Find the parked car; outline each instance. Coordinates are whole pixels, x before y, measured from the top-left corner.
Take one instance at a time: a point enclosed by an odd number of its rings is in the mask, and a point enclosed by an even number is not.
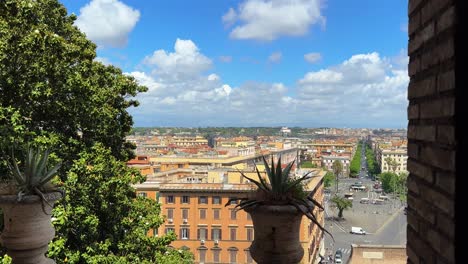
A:
[[[360,227],[351,227],[351,229],[350,233],[353,234],[366,235],[366,231],[365,231]]]
[[[384,200],[380,199],[374,199],[372,202],[372,203],[377,205],[384,204]]]
[[[339,263],[341,264],[342,262],[342,251],[338,249],[335,254],[335,263]]]
[[[345,195],[344,193],[344,198],[348,199],[349,200],[353,200],[353,193],[346,193]]]
[[[360,203],[363,204],[368,204],[369,203],[369,199],[367,198],[361,198]]]

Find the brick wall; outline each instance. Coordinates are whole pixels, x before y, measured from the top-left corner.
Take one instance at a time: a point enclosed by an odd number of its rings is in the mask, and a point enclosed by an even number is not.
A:
[[[466,221],[462,217],[464,195],[463,174],[467,169],[462,167],[466,162],[463,154],[468,151],[466,141],[468,129],[461,127],[468,122],[467,59],[466,55],[467,43],[463,38],[463,29],[466,34],[467,0],[409,0],[408,10],[409,18],[408,32],[409,36],[408,52],[410,59],[408,68],[410,79],[408,90],[409,105],[408,110],[408,169],[410,173],[408,180],[408,241],[407,245],[408,263],[456,263],[456,258],[461,257],[459,263],[466,263],[466,256],[461,246],[464,238],[461,231]],[[454,222],[463,223],[456,226]]]
[[[408,32],[409,36],[408,53],[410,57],[409,67],[410,83],[408,89],[409,104],[408,109],[408,169],[410,173],[408,180],[408,224],[407,228],[408,240],[407,247],[408,263],[455,263],[455,211],[457,172],[461,175],[462,171],[456,169],[463,164],[456,161],[462,151],[461,144],[464,133],[460,126],[462,118],[459,91],[462,87],[460,70],[464,61],[460,60],[461,52],[461,41],[459,37],[461,33],[460,18],[462,1],[448,0],[409,0],[408,12],[409,16]]]

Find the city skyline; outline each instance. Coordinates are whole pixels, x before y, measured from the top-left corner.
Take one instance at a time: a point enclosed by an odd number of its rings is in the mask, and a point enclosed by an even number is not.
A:
[[[149,91],[136,97],[142,103],[137,109],[130,109],[137,127],[166,126],[196,127],[201,126],[245,126],[356,127],[379,127],[398,128],[407,126],[407,56],[405,51],[407,44],[407,1],[392,1],[388,3],[376,3],[372,1],[361,1],[353,3],[339,3],[335,1],[293,1],[285,2],[257,0],[228,1],[219,3],[170,1],[155,3],[137,1],[97,0],[68,1],[63,1],[69,12],[78,15],[76,23],[98,46],[98,61],[115,65],[147,87]],[[290,19],[279,19],[287,15]]]

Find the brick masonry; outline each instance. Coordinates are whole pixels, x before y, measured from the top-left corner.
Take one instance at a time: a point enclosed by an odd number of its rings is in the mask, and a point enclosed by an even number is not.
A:
[[[449,0],[409,0],[408,11],[409,19],[408,32],[409,36],[408,53],[410,58],[409,67],[410,83],[408,89],[409,104],[408,109],[408,169],[410,173],[408,180],[408,233],[407,251],[408,263],[420,264],[441,263],[456,263],[455,252],[457,230],[455,224],[457,175],[463,173],[456,168],[461,166],[459,159],[462,134],[456,125],[461,123],[461,105],[456,99],[461,89],[461,74],[457,74],[461,69],[460,59],[456,59],[461,54],[460,33],[461,28],[460,17],[463,1]]]

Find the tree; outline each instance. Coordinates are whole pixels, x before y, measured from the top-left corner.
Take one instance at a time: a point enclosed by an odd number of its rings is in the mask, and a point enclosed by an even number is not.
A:
[[[382,183],[382,189],[387,193],[391,193],[395,192],[397,184],[397,174],[390,172],[384,172],[379,175],[379,178]]]
[[[94,263],[102,261],[117,261],[121,263],[155,263],[159,256],[167,254],[177,254],[174,250],[167,247],[175,238],[174,233],[167,236],[148,236],[148,231],[156,229],[164,222],[160,215],[160,206],[156,201],[141,197],[135,197],[135,191],[130,185],[142,182],[145,178],[135,170],[128,167],[111,155],[111,150],[104,148],[99,142],[88,152],[80,153],[80,158],[76,160],[68,174],[68,181],[63,185],[68,192],[65,198],[66,203],[60,204],[54,209],[56,237],[49,250],[49,256],[56,259],[58,263]]]
[[[120,69],[96,62],[96,45],[90,41],[73,25],[76,15],[68,16],[65,8],[56,0],[1,0],[0,7],[0,149],[4,149],[13,142],[21,143],[28,142],[53,149],[55,158],[62,161],[62,167],[59,173],[61,183],[67,194],[54,211],[57,235],[50,247],[49,255],[56,258],[58,263],[153,263],[157,256],[179,263],[190,262],[190,254],[169,249],[167,245],[175,239],[175,235],[161,235],[157,238],[146,236],[147,231],[160,225],[162,221],[157,203],[149,199],[137,197],[131,184],[143,182],[145,178],[135,171],[126,167],[124,162],[131,157],[134,146],[124,141],[133,124],[131,116],[126,109],[139,104],[132,98],[147,88],[139,85],[134,78],[123,74]],[[4,159],[0,159],[0,176],[6,176]]]
[[[336,205],[336,206],[338,210],[338,218],[343,218],[343,211],[348,209],[351,208],[352,208],[352,201],[340,196],[336,195],[330,200]]]
[[[386,157],[388,158],[385,158],[385,160],[388,166],[393,172],[394,173],[396,173],[397,168],[399,167],[399,163],[395,160],[390,157]]]
[[[335,160],[332,165],[332,169],[334,174],[335,174],[336,180],[336,192],[338,192],[338,188],[339,176],[341,173],[343,169],[341,162],[339,160]]]
[[[0,94],[0,145],[3,149],[13,141],[29,142],[34,140],[57,147],[56,152],[65,160],[61,172],[66,172],[82,149],[90,149],[97,141],[111,149],[113,155],[120,160],[126,160],[132,156],[133,145],[125,142],[124,138],[130,130],[133,123],[132,118],[127,111],[128,107],[137,106],[138,102],[129,98],[140,92],[146,91],[145,87],[138,85],[132,77],[122,74],[121,70],[112,66],[106,66],[94,60],[96,56],[96,45],[86,39],[85,35],[74,26],[75,15],[68,16],[65,8],[57,0],[25,1],[5,0],[0,2]],[[0,175],[4,176],[5,167],[0,165]]]
[[[353,158],[350,165],[350,177],[357,177],[361,167],[361,159],[362,145],[363,144],[359,143],[356,150]]]
[[[335,181],[335,177],[333,173],[328,171],[327,172],[324,177],[324,187],[330,187],[333,183]]]

